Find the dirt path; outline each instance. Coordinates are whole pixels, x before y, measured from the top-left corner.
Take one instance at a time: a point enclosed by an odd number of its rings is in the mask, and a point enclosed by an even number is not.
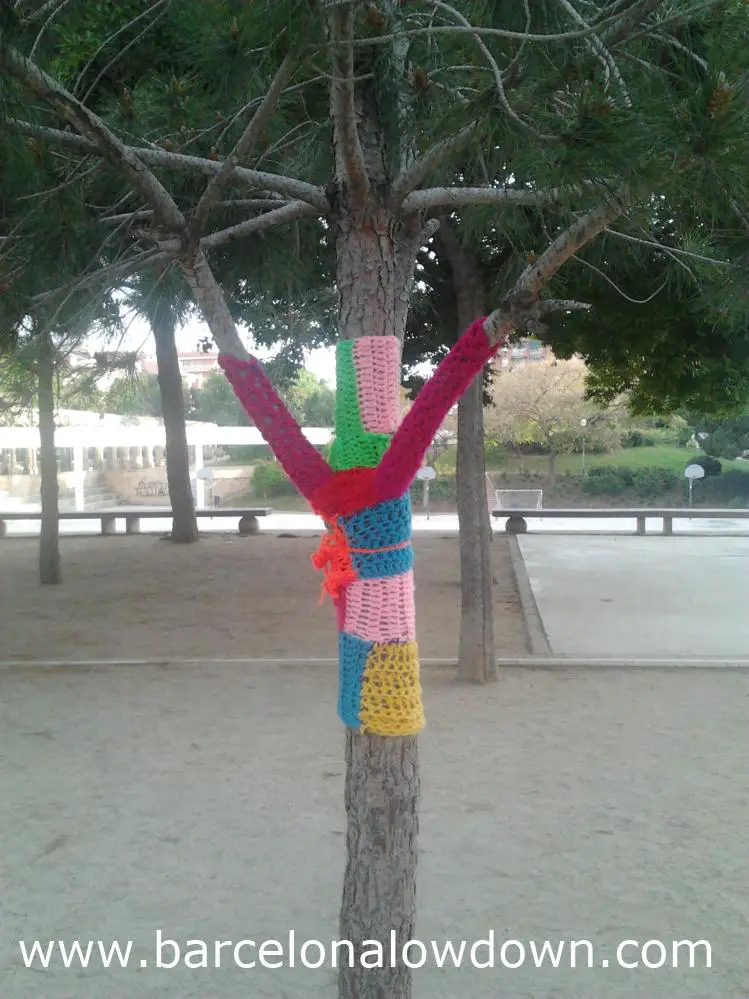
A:
[[[0,621],[2,625],[1,660],[96,659],[331,657],[336,655],[335,629],[330,605],[318,607],[320,578],[309,562],[318,540],[311,536],[290,538],[262,535],[244,540],[232,535],[208,535],[196,546],[176,546],[153,537],[62,537],[63,583],[58,587],[41,587],[37,581],[37,540],[5,539],[0,545]],[[418,536],[415,542],[417,606],[421,652],[426,659],[457,656],[460,602],[458,538]],[[498,653],[508,655],[527,653],[525,628],[505,537],[496,537],[493,546]]]

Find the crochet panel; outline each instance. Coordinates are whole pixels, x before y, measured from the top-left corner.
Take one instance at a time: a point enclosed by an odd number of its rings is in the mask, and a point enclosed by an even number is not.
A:
[[[378,499],[383,500],[400,496],[408,489],[416,474],[423,458],[446,415],[502,344],[491,345],[484,330],[485,319],[478,319],[460,338],[423,388],[395,434],[389,447],[377,469],[376,488]]]
[[[289,476],[329,527],[312,561],[324,574],[322,598],[330,595],[335,606],[339,641],[338,714],[345,726],[383,736],[394,737],[417,734],[424,726],[415,625],[411,502],[407,491],[444,417],[499,346],[490,345],[479,319],[461,338],[427,384],[399,427],[400,343],[391,337],[342,341],[337,348],[336,434],[329,466],[307,440],[278,397],[256,359],[246,362],[222,355],[219,361],[243,406],[255,422]]]
[[[350,584],[346,591],[345,620],[344,628],[347,633],[366,640],[379,643],[415,641],[414,579],[411,571],[403,574],[382,578],[360,579]]]
[[[378,465],[390,442],[390,435],[386,433],[368,433],[364,426],[360,405],[360,397],[353,341],[342,341],[336,347],[336,435],[330,452],[330,462],[333,469],[344,470],[365,467],[373,468]]]
[[[299,425],[290,414],[277,394],[256,358],[245,361],[226,355],[220,355],[218,361],[244,410],[251,418],[273,451],[284,470],[305,498],[310,499],[331,477],[331,469],[313,445],[306,439]]]
[[[390,737],[413,735],[422,730],[425,724],[421,693],[418,648],[415,642],[398,644],[373,644],[364,667],[359,715],[362,731]]]
[[[353,343],[353,356],[356,374],[358,402],[363,427],[366,432],[378,434],[392,434],[398,426],[400,405],[400,373],[401,351],[400,341],[393,336],[363,338]]]

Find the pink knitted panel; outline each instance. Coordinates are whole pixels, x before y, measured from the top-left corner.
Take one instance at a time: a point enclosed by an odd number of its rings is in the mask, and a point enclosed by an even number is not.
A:
[[[379,643],[415,641],[414,574],[410,571],[401,575],[384,578],[360,579],[346,588],[345,631],[362,639]]]
[[[354,342],[353,354],[356,371],[359,407],[363,426],[366,432],[392,434],[398,426],[399,414],[400,367],[401,350],[398,338],[392,336],[362,338]]]
[[[259,362],[254,357],[245,362],[229,355],[220,355],[218,361],[244,409],[254,422],[289,477],[307,499],[332,476],[332,470],[312,444],[307,440],[298,424],[289,413],[275,391]]]
[[[491,345],[483,328],[485,317],[475,321],[461,337],[420,393],[395,434],[376,471],[375,489],[378,502],[393,499],[403,494],[408,489],[420,466],[424,455],[448,412],[502,344]]]

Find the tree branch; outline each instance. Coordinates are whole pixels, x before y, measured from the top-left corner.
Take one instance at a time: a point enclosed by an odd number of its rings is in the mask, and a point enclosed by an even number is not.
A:
[[[477,129],[477,123],[473,122],[455,134],[435,144],[409,166],[403,170],[393,183],[392,196],[396,205],[401,203],[406,196],[416,189],[426,176],[454,153],[463,149],[475,134]]]
[[[314,185],[288,177],[240,167],[236,167],[232,176],[255,189],[269,190],[296,200],[303,200],[317,209],[320,215],[328,214],[329,206],[324,190]],[[155,147],[138,147],[126,146],[126,150],[145,164],[212,176],[221,170],[221,161],[171,152]],[[23,134],[34,135],[57,145],[88,153],[102,153],[97,144],[79,135],[17,119],[6,118],[5,123]]]
[[[475,26],[470,23],[459,11],[443,0],[428,0],[436,8],[446,11],[464,27],[474,31],[474,38],[480,50],[488,62],[494,76],[500,103],[509,117],[525,130],[529,131],[537,138],[542,141],[554,140],[554,136],[541,134],[531,125],[522,118],[514,109],[510,103],[506,93],[502,71],[494,57],[478,31],[474,30]]]
[[[665,246],[653,240],[645,240],[607,227],[604,231],[609,234],[630,242],[660,250],[662,252],[667,255],[671,254],[678,255],[697,260],[703,262],[725,267],[732,266],[730,262],[708,257],[691,251],[683,250],[679,248]]]
[[[191,237],[197,241],[222,190],[230,180],[236,168],[245,158],[257,140],[268,118],[272,113],[293,71],[295,60],[293,54],[289,51],[276,73],[262,101],[238,140],[234,148],[222,163],[220,169],[208,184],[193,214],[190,225]]]
[[[193,293],[194,299],[210,328],[214,339],[221,353],[243,360],[249,359],[249,354],[242,342],[222,290],[216,279],[205,255],[201,249],[189,259],[187,266],[183,266],[184,276]]]
[[[328,13],[327,21],[330,39],[334,78],[331,82],[331,117],[333,122],[337,177],[340,182],[346,185],[358,204],[365,203],[371,193],[366,163],[358,131],[355,98],[353,46],[353,13],[350,6],[337,6]]]
[[[565,262],[571,258],[578,250],[605,229],[607,225],[625,211],[628,203],[628,192],[623,191],[613,195],[605,202],[576,220],[553,240],[546,250],[523,271],[516,281],[512,291],[495,311],[486,320],[484,328],[491,342],[499,342],[515,329],[527,329],[530,323],[537,327],[540,322],[541,310],[539,294]]]
[[[305,202],[297,201],[288,204],[237,224],[215,232],[201,238],[199,244],[202,249],[214,248],[254,233],[260,232],[291,221],[307,216],[317,216],[316,211]],[[171,240],[158,242],[159,249],[174,252],[178,252],[180,245],[180,240]]]
[[[412,192],[403,202],[402,207],[403,212],[426,211],[438,208],[458,207],[473,205],[491,205],[503,203],[513,205],[539,205],[555,203],[567,195],[595,186],[595,181],[588,184],[571,186],[570,188],[555,188],[545,191],[507,187],[495,187],[488,185],[484,187],[448,187],[424,189]]]
[[[187,223],[170,195],[157,178],[134,153],[129,147],[125,146],[96,115],[33,63],[12,47],[5,46],[0,56],[1,61],[21,83],[52,107],[59,117],[74,127],[94,145],[99,154],[125,176],[143,195],[159,215],[167,227],[176,232],[184,232]]]
[[[631,99],[625,82],[615,60],[610,52],[597,35],[593,35],[585,41],[592,52],[598,57],[602,64],[607,77],[613,75],[619,86],[627,107],[631,107]],[[577,23],[585,27],[589,27],[588,23],[569,0],[557,0]]]

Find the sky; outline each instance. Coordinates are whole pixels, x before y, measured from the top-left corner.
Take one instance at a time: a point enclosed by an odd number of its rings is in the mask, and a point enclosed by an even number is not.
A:
[[[110,342],[106,348],[138,351],[153,356],[155,351],[152,335],[146,322],[137,317],[128,322],[126,336],[116,344]],[[331,347],[312,350],[306,354],[306,369],[335,388],[335,349]],[[188,321],[178,332],[176,337],[178,352],[192,352],[198,349],[198,341],[204,337],[211,338],[207,325],[195,317],[191,317]],[[273,353],[266,348],[256,347],[245,333],[243,337],[251,352],[261,360],[267,360]],[[104,344],[93,338],[88,345],[88,349],[104,348]]]

